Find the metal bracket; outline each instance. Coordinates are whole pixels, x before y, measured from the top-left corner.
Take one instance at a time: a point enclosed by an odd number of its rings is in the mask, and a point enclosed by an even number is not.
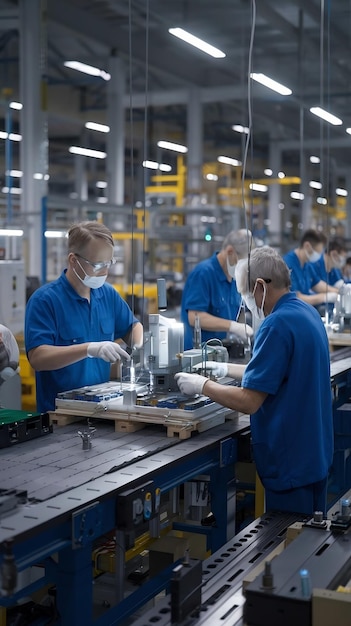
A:
[[[72,514],[72,548],[77,549],[85,546],[101,535],[101,518],[100,505],[98,502],[92,504],[77,511]]]

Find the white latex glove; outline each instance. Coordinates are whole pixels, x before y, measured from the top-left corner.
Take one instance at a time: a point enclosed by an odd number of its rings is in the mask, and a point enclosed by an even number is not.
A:
[[[108,362],[113,363],[122,358],[130,360],[129,354],[118,344],[114,342],[110,341],[103,341],[101,342],[93,342],[88,345],[87,352],[87,356],[93,358],[100,358]]]
[[[219,378],[227,375],[228,371],[228,365],[224,362],[207,361],[205,362],[199,363],[193,366],[193,370],[199,370],[206,371]]]
[[[335,292],[327,292],[325,295],[325,302],[330,303],[335,303],[337,299],[338,294]]]
[[[246,341],[248,337],[252,337],[253,335],[253,331],[252,327],[247,324],[241,323],[239,323],[235,321],[231,321],[230,324],[229,333],[234,334],[238,337],[244,341]]]
[[[206,377],[196,374],[184,373],[183,372],[175,374],[175,379],[181,392],[187,395],[193,396],[197,394],[201,395],[204,384],[210,380]]]

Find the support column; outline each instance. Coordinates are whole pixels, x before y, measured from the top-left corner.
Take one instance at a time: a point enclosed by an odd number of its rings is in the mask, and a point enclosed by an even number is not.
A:
[[[125,75],[124,66],[122,60],[115,56],[111,56],[109,62],[109,71],[111,78],[108,84],[108,95],[107,122],[110,127],[107,144],[107,180],[108,184],[107,193],[109,203],[116,204],[122,206],[124,205],[125,157],[125,115],[123,102],[125,93]]]
[[[27,265],[26,270],[28,274],[43,278],[42,269],[43,255],[43,240],[42,207],[45,203],[47,191],[48,153],[47,118],[46,52],[46,0],[20,0],[19,5],[20,29],[20,91],[23,108],[21,115],[21,132],[22,136],[21,149],[22,189],[21,208],[28,236]]]
[[[188,196],[198,195],[201,191],[202,185],[203,146],[203,110],[199,90],[195,88],[189,90],[189,96],[187,112],[187,142],[188,150],[187,163],[188,167],[187,176],[187,192]]]
[[[268,204],[269,236],[270,244],[276,244],[280,245],[282,236],[281,230],[281,211],[279,207],[281,200],[281,187],[279,183],[274,183],[268,186]],[[276,178],[281,168],[282,153],[280,147],[275,142],[271,141],[269,147],[269,158],[268,163],[273,172],[273,177]]]

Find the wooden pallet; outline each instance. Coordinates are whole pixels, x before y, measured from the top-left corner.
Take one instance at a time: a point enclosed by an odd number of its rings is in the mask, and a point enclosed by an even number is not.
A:
[[[90,414],[85,410],[72,411],[72,409],[66,409],[60,408],[55,411],[50,413],[51,423],[57,426],[62,426],[89,418],[94,419],[107,419],[115,422],[115,432],[126,432],[131,433],[142,429],[148,424],[158,424],[167,428],[167,436],[172,438],[176,436],[183,440],[191,437],[192,432],[201,432],[225,422],[225,413],[221,411],[194,420],[182,418],[162,417],[153,415],[147,416],[145,415],[135,414],[131,411],[127,413],[112,411],[106,411],[98,414],[94,409]]]

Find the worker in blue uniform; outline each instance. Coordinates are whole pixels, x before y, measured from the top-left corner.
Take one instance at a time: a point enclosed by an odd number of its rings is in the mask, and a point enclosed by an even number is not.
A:
[[[338,289],[345,283],[342,271],[346,263],[347,251],[346,246],[342,239],[338,238],[330,240],[330,241],[320,260],[313,264],[316,271],[321,280]]]
[[[324,279],[322,281],[316,270],[316,263],[320,261],[324,251],[325,237],[320,233],[312,229],[305,231],[301,239],[299,247],[285,254],[284,259],[291,272],[291,289],[296,292],[298,298],[314,306],[321,305],[325,303],[335,303],[339,289],[327,284]]]
[[[87,385],[101,384],[110,380],[110,365],[120,359],[130,360],[130,356],[115,340],[120,339],[132,348],[140,348],[143,343],[143,327],[113,286],[105,282],[113,259],[114,244],[111,232],[106,226],[94,221],[73,224],[68,233],[68,266],[57,280],[42,286],[33,293],[27,304],[25,319],[25,344],[29,362],[35,371],[36,377],[37,409],[41,412],[55,410],[55,399],[58,393]]]
[[[244,229],[237,231],[232,231],[225,237],[220,251],[215,252],[211,257],[200,262],[190,273],[185,283],[181,305],[181,320],[184,325],[184,346],[185,350],[193,348],[194,329],[197,321],[201,329],[201,341],[204,343],[213,338],[223,340],[229,335],[234,335],[244,342],[253,334],[252,328],[246,324],[238,322],[241,304],[241,297],[236,288],[235,277],[235,268],[239,259],[248,256],[248,252],[252,245],[252,237],[250,231]]]
[[[290,291],[290,274],[287,266],[280,255],[270,247],[254,249],[250,257],[249,266],[239,268],[245,274],[240,280],[242,295],[253,314],[261,319],[262,323],[255,338],[252,357],[247,365],[225,364],[227,375],[237,376],[241,366],[242,382],[241,387],[224,385],[197,374],[177,373],[176,377],[180,390],[187,395],[204,394],[216,402],[237,411],[251,415],[251,429],[253,456],[258,473],[265,488],[266,509],[293,511],[312,516],[315,510],[326,512],[327,478],[333,455],[333,428],[329,346],[325,329],[318,312]]]

